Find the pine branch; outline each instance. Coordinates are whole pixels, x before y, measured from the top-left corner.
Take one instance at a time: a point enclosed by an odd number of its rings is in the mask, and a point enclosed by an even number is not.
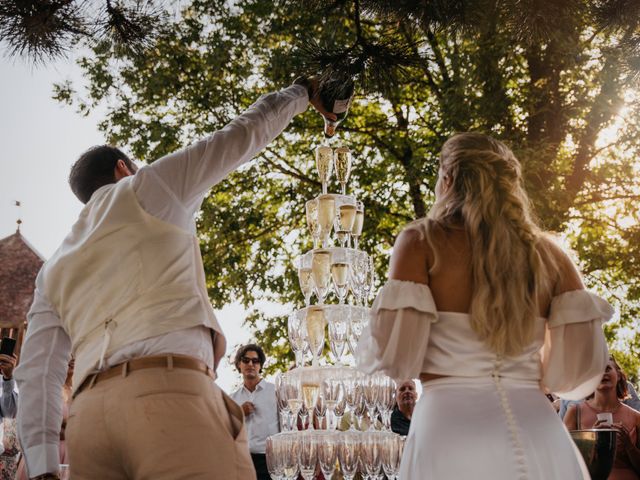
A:
[[[154,5],[153,1],[147,0],[137,0],[133,6],[129,6],[121,0],[106,0],[105,8],[101,17],[98,21],[97,33],[100,38],[110,40],[118,52],[139,55],[152,46],[162,31],[162,26],[166,17],[164,12],[161,8]]]
[[[8,44],[10,56],[26,56],[32,58],[36,64],[42,63],[48,58],[56,58],[64,56],[73,45],[78,38],[88,34],[88,28],[81,8],[71,0],[0,0],[0,37]]]

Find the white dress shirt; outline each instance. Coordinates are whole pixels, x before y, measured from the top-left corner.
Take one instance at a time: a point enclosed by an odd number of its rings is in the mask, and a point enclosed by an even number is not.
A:
[[[210,188],[255,155],[280,134],[294,116],[306,110],[308,103],[307,89],[299,85],[294,85],[278,92],[264,95],[246,111],[220,130],[208,137],[184,149],[166,156],[138,170],[134,178],[134,190],[141,205],[149,214],[186,230],[196,232],[195,215]],[[20,362],[15,374],[21,396],[18,411],[18,430],[30,477],[57,471],[59,464],[59,426],[62,420],[62,403],[61,388],[65,381],[71,352],[71,342],[57,313],[37,284],[33,303],[28,316],[28,327]],[[170,353],[187,355],[201,359],[213,368],[212,338],[209,330],[204,327],[194,327],[126,345],[105,359],[106,368],[133,358]]]
[[[263,379],[256,386],[253,392],[247,389],[244,385],[230,396],[239,406],[246,402],[252,402],[256,411],[245,417],[250,453],[264,454],[266,451],[266,438],[277,433],[279,429],[278,416],[275,389],[274,384],[267,382]]]

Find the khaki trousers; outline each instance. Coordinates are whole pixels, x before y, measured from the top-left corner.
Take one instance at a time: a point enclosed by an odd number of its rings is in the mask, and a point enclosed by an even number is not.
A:
[[[71,404],[66,433],[67,446],[72,480],[167,480],[188,479],[255,480],[255,471],[250,457],[242,410],[206,374],[194,370],[160,367],[134,371],[126,375],[100,381],[78,394]]]

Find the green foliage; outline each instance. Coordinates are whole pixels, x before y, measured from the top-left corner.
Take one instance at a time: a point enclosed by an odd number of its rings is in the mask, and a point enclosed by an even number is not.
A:
[[[626,47],[639,34],[637,24],[618,19],[601,28],[603,12],[593,10],[592,2],[571,2],[580,9],[544,8],[557,2],[516,2],[524,8],[517,12],[504,6],[511,3],[485,0],[467,3],[478,14],[470,17],[457,11],[445,12],[448,2],[438,2],[437,19],[452,19],[452,29],[414,13],[415,2],[400,2],[402,23],[376,2],[362,20],[362,27],[371,40],[391,33],[416,46],[423,61],[405,72],[406,80],[389,88],[361,92],[340,131],[341,140],[354,150],[354,169],[348,189],[365,203],[364,249],[375,253],[379,284],[385,277],[389,251],[398,232],[411,219],[425,215],[432,201],[440,146],[455,131],[474,130],[493,134],[510,145],[523,163],[526,185],[542,225],[567,237],[575,249],[589,285],[612,300],[622,315],[608,330],[611,343],[617,342],[621,330],[629,331],[619,349],[637,353],[639,340],[633,323],[640,300],[640,228],[638,164],[640,105]],[[273,2],[269,0],[238,0],[231,5],[221,0],[193,0],[144,58],[122,54],[116,57],[107,46],[98,46],[91,57],[80,60],[90,87],[82,99],[69,84],[57,86],[57,98],[87,112],[103,101],[110,111],[102,126],[111,142],[127,145],[133,155],[148,162],[220,127],[264,93],[290,84],[304,62],[292,52],[302,39],[311,37],[323,45],[350,45],[353,40],[353,20],[345,12],[350,2],[336,2],[339,8],[326,8],[323,15],[301,7],[301,2]],[[304,202],[320,192],[311,149],[320,141],[322,119],[311,111],[295,118],[287,130],[252,162],[212,189],[203,206],[198,223],[210,297],[216,308],[236,299],[248,307],[264,297],[296,308],[303,305],[291,259],[312,246],[304,224]],[[247,319],[271,357],[281,358],[280,368],[293,359],[286,344],[285,317],[267,319],[256,310]]]

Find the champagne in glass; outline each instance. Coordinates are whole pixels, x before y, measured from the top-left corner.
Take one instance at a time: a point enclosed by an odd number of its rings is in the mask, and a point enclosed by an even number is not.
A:
[[[351,235],[354,240],[354,248],[358,249],[359,236],[361,236],[363,228],[364,212],[364,206],[362,202],[358,201],[356,204],[356,213],[354,221],[352,230],[351,231]]]
[[[303,400],[299,398],[291,398],[286,401],[291,412],[294,416],[297,416],[302,406],[303,402]]]
[[[333,281],[335,292],[339,300],[339,304],[343,305],[347,294],[348,286],[349,263],[345,262],[340,262],[332,263],[331,268],[331,273]]]
[[[325,338],[325,334],[324,330],[325,326],[325,319],[324,310],[320,307],[308,307],[306,318],[306,324],[309,347],[313,356],[313,366],[317,365],[318,358],[322,353]]]
[[[336,213],[335,202],[334,196],[328,194],[318,196],[318,222],[320,229],[320,235],[322,242],[322,247],[326,248],[328,245],[329,236],[331,231]]]
[[[336,211],[336,217],[334,224],[335,233],[342,248],[344,248],[348,245],[348,241],[352,231],[356,216],[356,209],[355,205],[347,204],[341,204]]]
[[[322,186],[322,193],[327,194],[327,183],[331,176],[333,163],[333,150],[328,145],[321,145],[316,148],[315,153],[317,170]]]
[[[300,288],[304,296],[306,306],[309,306],[313,289],[312,268],[299,268],[298,271],[299,282]]]
[[[328,250],[314,250],[312,256],[312,277],[316,295],[320,304],[323,304],[329,287],[329,282],[331,278],[331,252]]]
[[[339,207],[339,216],[340,230],[351,232],[353,230],[357,215],[357,210],[356,206],[349,204],[344,204]]]
[[[306,409],[309,413],[309,429],[313,430],[314,428],[313,423],[314,425],[315,406],[318,400],[318,396],[320,391],[320,386],[316,383],[303,383],[302,388],[303,402]]]
[[[334,164],[336,177],[341,186],[341,192],[344,196],[346,193],[346,187],[351,171],[351,155],[349,147],[337,147],[334,153]]]
[[[320,229],[318,221],[318,199],[313,199],[306,202],[305,207],[307,224],[311,235],[313,239],[314,248],[318,248],[319,244],[320,234]]]

